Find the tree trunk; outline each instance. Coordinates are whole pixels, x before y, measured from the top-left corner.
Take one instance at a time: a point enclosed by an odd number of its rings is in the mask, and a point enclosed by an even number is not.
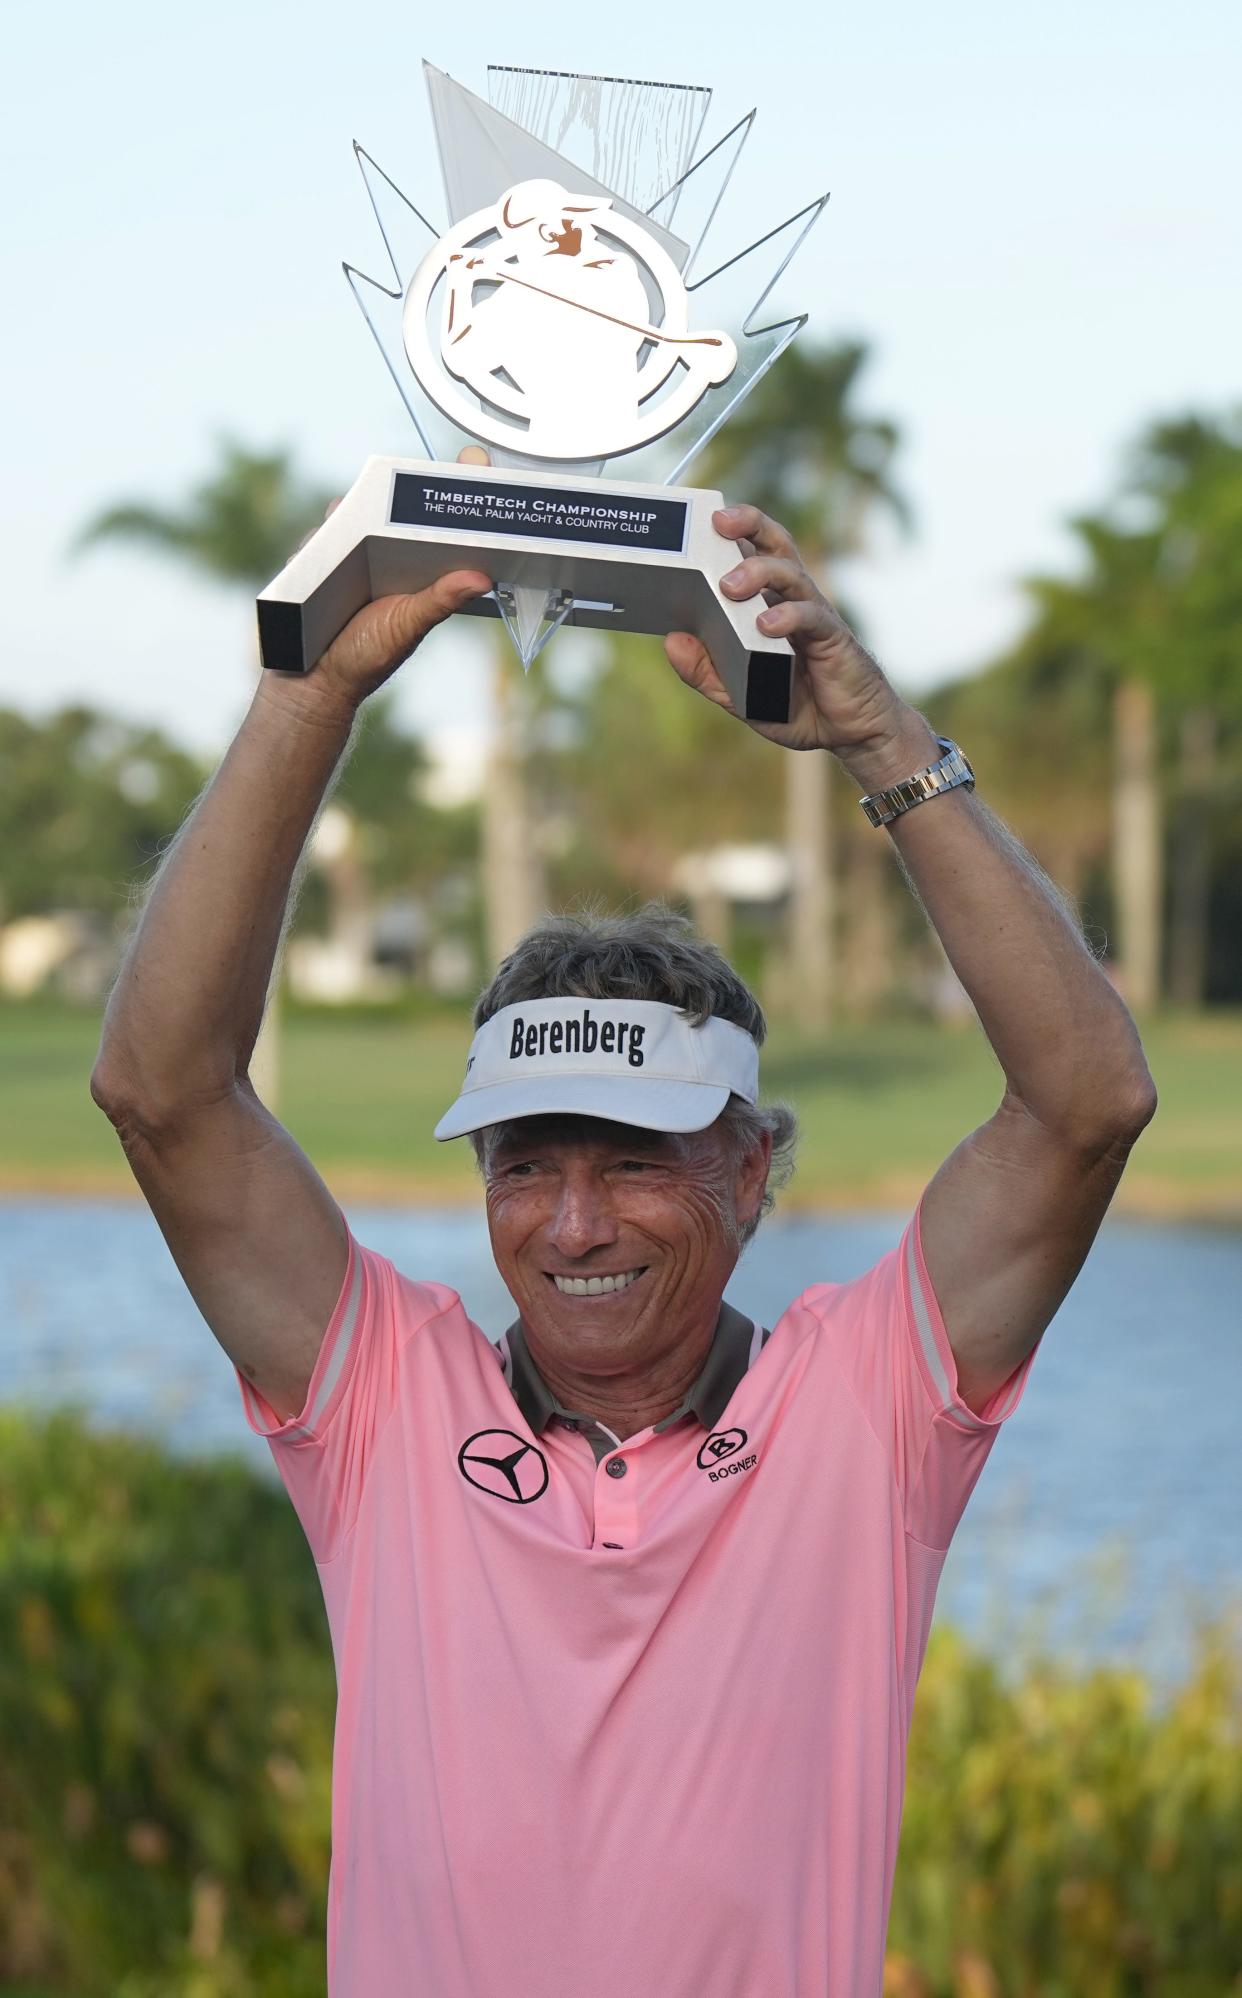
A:
[[[833,994],[833,925],[834,907],[829,800],[829,756],[819,751],[785,751],[786,842],[790,863],[786,985],[789,1013],[799,1026],[811,1031],[825,1029],[830,1022]]]
[[[373,910],[368,871],[362,856],[359,829],[356,821],[340,807],[333,807],[347,818],[339,845],[321,864],[326,883],[329,906],[328,940],[343,954],[354,961],[360,983],[364,982],[371,965]]]
[[[1217,723],[1213,710],[1197,706],[1182,713],[1179,734],[1179,794],[1177,823],[1171,858],[1169,993],[1174,1004],[1191,1008],[1202,1005],[1206,987],[1211,856],[1210,815],[1216,765]]]
[[[546,888],[527,781],[525,736],[520,669],[503,634],[498,637],[492,658],[493,734],[485,774],[482,820],[482,864],[486,935],[490,970],[494,968],[546,910]]]
[[[1150,1010],[1160,997],[1162,866],[1160,807],[1157,776],[1155,705],[1152,690],[1144,682],[1129,680],[1118,684],[1114,699],[1114,760],[1113,867],[1116,916],[1120,933],[1119,966],[1123,995],[1135,1010]]]

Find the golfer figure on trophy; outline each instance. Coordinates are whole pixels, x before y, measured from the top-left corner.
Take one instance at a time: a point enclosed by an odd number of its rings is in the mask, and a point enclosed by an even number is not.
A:
[[[446,366],[484,401],[510,408],[529,422],[524,447],[532,456],[557,456],[557,436],[572,430],[621,443],[637,434],[640,398],[654,393],[681,360],[695,380],[696,396],[731,372],[737,358],[733,342],[723,335],[680,337],[648,326],[648,297],[637,261],[618,246],[608,248],[598,235],[591,216],[606,217],[611,201],[574,198],[552,181],[530,181],[507,192],[496,214],[498,240],[475,251],[452,250],[448,258],[441,347]],[[645,344],[658,356],[639,373],[639,358]]]

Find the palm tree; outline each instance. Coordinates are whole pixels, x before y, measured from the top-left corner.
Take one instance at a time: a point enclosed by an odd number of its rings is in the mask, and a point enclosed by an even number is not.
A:
[[[1236,728],[1238,711],[1237,632],[1242,624],[1242,591],[1235,554],[1242,531],[1242,412],[1216,419],[1187,416],[1155,423],[1138,439],[1116,502],[1105,513],[1072,521],[1084,560],[1078,577],[1032,580],[1036,620],[1024,644],[1031,658],[1052,666],[1061,682],[1110,703],[1112,719],[1112,879],[1120,975],[1127,999],[1138,1011],[1154,1007],[1165,988],[1182,1005],[1202,1002],[1206,976],[1213,817],[1221,787],[1218,747],[1221,730]],[[1162,779],[1161,752],[1177,734],[1177,772]],[[1165,837],[1165,793],[1171,790],[1175,808],[1171,840]],[[1167,950],[1163,934],[1167,903],[1172,947]],[[1168,895],[1165,890],[1166,846],[1171,867]]]
[[[102,511],[86,524],[75,545],[79,550],[105,539],[125,539],[182,559],[214,579],[257,592],[278,573],[300,541],[321,520],[330,496],[295,473],[289,452],[254,453],[227,437],[219,445],[219,463],[212,474],[192,490],[183,509],[168,509],[145,501],[122,501]]]
[[[908,525],[908,507],[889,475],[899,436],[891,421],[860,415],[855,408],[857,384],[869,354],[863,342],[845,341],[818,349],[798,343],[782,355],[696,464],[696,476],[704,485],[719,486],[732,499],[752,502],[787,526],[809,567],[824,584],[833,561],[861,552],[871,515],[883,507],[903,526]],[[828,1024],[834,993],[834,872],[832,859],[828,758],[792,753],[785,758],[786,836],[791,872],[787,974],[789,1007],[801,1025],[816,1030]]]
[[[1177,756],[1170,852],[1168,991],[1175,1003],[1190,1006],[1204,1002],[1207,975],[1213,830],[1222,791],[1221,743],[1236,731],[1238,712],[1237,634],[1242,625],[1242,593],[1236,556],[1242,525],[1242,408],[1214,416],[1192,413],[1154,423],[1140,439],[1129,469],[1137,493],[1160,511],[1155,565],[1167,600],[1165,639],[1154,666],[1165,705],[1176,716]]]
[[[531,740],[535,719],[538,661],[526,677],[506,633],[498,630],[491,638],[491,734],[481,798],[481,850],[485,940],[489,969],[496,967],[545,911],[547,892],[538,818],[530,782]]]
[[[1036,607],[1036,621],[1026,646],[1034,660],[1053,658],[1058,673],[1095,688],[1110,708],[1112,739],[1112,883],[1118,971],[1127,1002],[1137,1011],[1148,1011],[1159,998],[1162,949],[1163,833],[1159,782],[1156,692],[1160,676],[1159,653],[1167,642],[1166,611],[1157,560],[1158,540],[1152,531],[1130,532],[1103,516],[1082,515],[1069,523],[1084,556],[1084,573],[1072,579],[1034,577],[1026,585]]]
[[[232,440],[223,439],[214,471],[193,490],[180,510],[141,500],[121,501],[95,515],[83,528],[74,546],[80,550],[106,540],[127,540],[182,560],[201,573],[253,595],[275,576],[301,541],[322,520],[329,496],[295,471],[288,451],[254,452]],[[274,1108],[278,1081],[276,1009],[269,1004],[252,1057],[251,1076],[261,1097]]]

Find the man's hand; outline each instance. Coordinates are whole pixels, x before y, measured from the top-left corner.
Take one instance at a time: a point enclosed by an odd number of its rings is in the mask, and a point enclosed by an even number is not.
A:
[[[792,750],[829,749],[869,788],[908,774],[940,754],[926,722],[897,695],[880,668],[812,580],[788,531],[751,505],[737,505],[713,513],[716,531],[738,543],[743,560],[721,582],[725,595],[740,602],[762,593],[768,607],[757,620],[765,634],[789,639],[795,654],[791,712],[788,724],[749,723],[757,732]],[[665,651],[679,678],[732,714],[737,713],[705,647],[688,633],[669,634]]]
[[[380,597],[354,616],[310,671],[320,684],[318,691],[354,708],[390,678],[430,631],[473,598],[491,589],[490,579],[478,571],[454,571],[418,593]]]
[[[419,593],[382,596],[358,611],[306,675],[268,670],[261,683],[276,682],[305,686],[306,697],[317,707],[327,707],[348,717],[372,693],[388,680],[431,631],[471,599],[491,589],[491,580],[480,571],[453,571]],[[458,462],[475,462],[475,455],[463,450]],[[325,510],[325,521],[341,502],[335,498]]]

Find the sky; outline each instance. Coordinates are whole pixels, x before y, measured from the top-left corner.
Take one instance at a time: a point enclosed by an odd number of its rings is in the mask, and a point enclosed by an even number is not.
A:
[[[525,13],[484,0],[450,9],[223,0],[206,9],[140,4],[85,7],[21,8],[8,28],[3,245],[11,286],[0,337],[5,388],[0,703],[39,713],[76,699],[157,724],[204,752],[222,750],[253,688],[253,604],[165,563],[114,544],[72,559],[68,548],[85,518],[121,496],[173,504],[210,469],[217,438],[293,448],[307,472],[343,492],[371,452],[418,453],[412,430],[339,271],[342,258],[376,269],[376,236],[350,147],[356,137],[421,205],[442,212],[421,58],[486,96],[487,61],[710,85],[709,141],[755,105],[757,125],[727,199],[738,247],[826,188],[832,200],[780,294],[812,315],[805,338],[863,337],[872,349],[859,407],[894,419],[903,438],[895,470],[916,519],[908,542],[885,532],[840,581],[892,678],[909,693],[990,658],[1021,627],[1021,576],[1072,563],[1066,518],[1107,500],[1135,432],[1155,415],[1242,401],[1241,8],[1224,0],[1046,0],[1021,7],[989,0],[873,0],[865,7],[626,9],[548,3]],[[461,622],[438,634],[397,676],[399,711],[455,769],[468,770],[487,728],[478,626]]]

